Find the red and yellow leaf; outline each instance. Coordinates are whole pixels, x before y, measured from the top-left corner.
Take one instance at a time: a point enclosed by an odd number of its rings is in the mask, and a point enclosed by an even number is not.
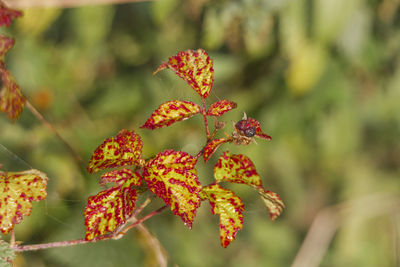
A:
[[[198,113],[200,113],[201,109],[198,105],[192,102],[188,101],[182,101],[177,100],[173,101],[169,101],[160,105],[157,110],[155,110],[151,116],[141,128],[153,129],[171,125],[173,123],[187,119]]]
[[[218,138],[220,139],[215,139],[209,142],[204,149],[203,157],[205,162],[207,162],[211,156],[221,144],[222,144],[229,141],[229,139],[223,138]]]
[[[281,198],[280,197],[277,193],[271,191],[265,190],[261,187],[259,188],[258,189],[259,193],[266,206],[268,210],[272,221],[276,219],[282,213],[285,206]]]
[[[22,12],[20,11],[14,10],[7,7],[2,3],[0,1],[0,26],[4,26],[9,27],[12,21],[12,20],[21,16],[22,16]]]
[[[223,188],[218,184],[214,184],[204,187],[200,193],[200,197],[203,199],[208,199],[212,207],[211,212],[214,214],[220,214],[220,233],[221,245],[226,248],[235,238],[238,230],[242,229],[243,225],[243,217],[244,205],[240,197],[236,196],[231,190]]]
[[[88,171],[91,173],[96,172],[102,169],[130,165],[143,165],[144,161],[141,157],[142,148],[143,144],[141,138],[134,131],[130,131],[123,129],[118,133],[116,137],[112,137],[105,140],[93,153],[88,165]]]
[[[218,160],[214,168],[214,176],[217,182],[226,181],[234,183],[245,184],[257,187],[262,185],[261,179],[257,172],[255,167],[252,161],[246,156],[241,154],[233,155],[232,156],[227,150]]]
[[[191,50],[178,52],[178,54],[169,58],[169,61],[162,64],[159,67],[154,73],[155,74],[159,71],[168,68],[172,69],[176,74],[187,82],[202,98],[206,98],[209,94],[212,88],[214,80],[214,75],[213,62],[208,55],[203,49],[199,49],[195,51]]]
[[[130,179],[131,179],[134,184],[134,185],[139,186],[141,185],[141,177],[138,172],[134,173],[131,169],[123,169],[119,170],[115,170],[105,173],[101,176],[100,183],[101,187],[109,183],[115,183],[119,185]]]
[[[0,61],[3,67],[5,63],[4,61],[6,59],[4,58],[8,51],[14,46],[15,42],[15,40],[14,39],[0,34]]]
[[[237,104],[234,102],[227,100],[221,100],[216,102],[211,105],[207,112],[207,115],[212,116],[220,116],[229,111],[237,107]]]
[[[32,201],[39,201],[47,197],[46,188],[48,179],[47,175],[37,170],[34,169],[20,172],[4,172],[0,171],[0,190],[1,194],[0,203],[0,229],[5,235],[14,228],[15,224],[19,224],[23,216],[29,216],[32,209]]]
[[[279,195],[271,191],[265,190],[263,187],[261,179],[257,172],[255,167],[252,161],[247,157],[241,154],[236,155],[232,155],[228,152],[224,152],[217,162],[214,168],[214,175],[217,182],[225,181],[234,183],[245,184],[251,186],[258,191],[264,202],[270,214],[271,220],[275,220],[282,212],[285,206]]]
[[[9,118],[9,119],[14,120],[18,118],[22,111],[25,104],[25,98],[22,94],[20,86],[17,83],[12,75],[4,67],[0,67],[2,86],[0,90],[0,111],[5,112]]]
[[[130,216],[132,216],[137,198],[137,191],[132,186],[141,186],[141,178],[138,173],[120,172],[115,171],[107,174],[107,180],[109,181],[118,182],[117,186],[104,190],[93,196],[90,196],[84,213],[86,230],[86,240],[91,240],[99,236],[101,236],[113,231],[118,227],[125,223]]]
[[[147,161],[143,173],[143,177],[147,183],[150,190],[163,200],[171,209],[174,214],[181,217],[184,223],[190,228],[192,227],[192,223],[195,216],[197,208],[200,206],[201,201],[199,195],[198,195],[201,189],[201,186],[198,180],[197,173],[194,167],[197,161],[197,159],[186,153],[181,151],[167,150],[159,154],[154,159]]]

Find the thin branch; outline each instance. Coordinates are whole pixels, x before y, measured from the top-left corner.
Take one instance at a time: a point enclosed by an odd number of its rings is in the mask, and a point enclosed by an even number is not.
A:
[[[205,100],[206,99],[202,98],[202,105],[203,105],[202,109],[202,113],[205,125],[207,137],[207,144],[210,140],[210,134],[209,130],[208,123],[206,115],[206,107]]]
[[[26,101],[25,106],[31,111],[34,116],[38,119],[56,136],[68,149],[74,158],[77,163],[83,168],[85,168],[85,164],[80,156],[69,144],[66,140],[61,137],[61,136],[51,123],[49,123],[35,107],[28,101]]]
[[[71,8],[75,7],[92,5],[113,4],[133,3],[136,2],[148,2],[153,0],[3,0],[9,8],[33,8],[31,7],[39,8],[48,8],[52,7],[59,8]]]
[[[121,237],[127,233],[127,231],[150,218],[162,212],[167,206],[166,205],[158,209],[157,210],[150,213],[144,217],[136,221],[130,225],[128,226],[123,230],[119,233],[117,234],[117,238],[114,239],[117,239]]]
[[[17,252],[29,251],[33,251],[43,249],[53,248],[60,247],[75,246],[73,245],[83,244],[91,242],[96,242],[97,240],[92,241],[88,241],[84,239],[77,239],[79,240],[75,240],[63,241],[55,242],[40,244],[28,245],[14,246],[13,249]]]
[[[73,240],[65,241],[54,242],[41,244],[27,245],[17,245],[12,247],[16,252],[31,251],[52,248],[61,247],[65,247],[89,243],[94,243],[100,241],[112,239],[119,239],[123,237],[130,229],[134,227],[156,215],[162,212],[167,206],[163,206],[157,210],[152,212],[128,226],[122,231],[114,233],[111,233],[89,241],[84,239]]]

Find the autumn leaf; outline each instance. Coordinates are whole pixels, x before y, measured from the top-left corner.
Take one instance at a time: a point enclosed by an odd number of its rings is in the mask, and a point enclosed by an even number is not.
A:
[[[141,178],[140,174],[129,169],[111,171],[103,175],[100,182],[101,185],[112,182],[118,184],[115,186],[104,190],[93,196],[90,196],[84,213],[86,230],[86,240],[91,240],[97,237],[113,231],[118,227],[126,222],[128,218],[132,216],[135,207],[135,203],[138,197],[137,192],[134,186],[141,186]]]
[[[201,190],[201,186],[198,180],[197,173],[194,167],[197,161],[197,159],[186,153],[181,151],[165,150],[167,151],[157,154],[155,158],[147,161],[143,173],[143,177],[147,183],[150,190],[164,201],[166,205],[170,206],[171,210],[175,215],[180,216],[184,223],[190,228],[192,227],[192,223],[196,213],[197,208],[199,207],[201,202],[198,194]]]
[[[142,148],[143,144],[141,138],[134,131],[130,131],[123,129],[118,133],[116,137],[112,137],[105,140],[93,153],[88,165],[88,171],[91,173],[96,172],[102,169],[130,165],[143,165],[144,161],[141,157]]]
[[[25,103],[25,98],[22,94],[21,89],[10,72],[6,69],[5,62],[5,56],[8,51],[14,46],[14,39],[8,37],[0,34],[0,70],[2,86],[0,90],[0,111],[5,112],[9,118],[9,119],[14,120],[18,118],[22,111]],[[1,3],[0,8],[1,10]]]
[[[9,119],[14,120],[18,118],[22,111],[25,104],[25,98],[22,94],[20,86],[17,83],[12,75],[4,68],[0,67],[1,79],[2,83],[2,87],[0,90],[0,111],[5,112],[9,118]]]
[[[226,248],[235,238],[238,230],[242,229],[243,225],[243,217],[244,205],[241,199],[232,192],[231,190],[223,188],[218,184],[214,184],[204,187],[200,193],[200,197],[203,199],[208,199],[212,208],[211,211],[214,214],[220,214],[220,233],[221,245]]]
[[[214,176],[217,182],[225,181],[233,183],[245,184],[250,186],[257,190],[265,204],[269,212],[271,220],[275,220],[282,212],[285,206],[283,202],[277,193],[264,189],[262,183],[260,176],[259,176],[253,163],[248,157],[241,154],[232,155],[228,152],[224,152],[222,156],[218,160],[214,168]]]
[[[15,44],[15,40],[14,39],[0,34],[0,63],[3,67],[5,64],[5,56],[8,52],[14,45]]]
[[[205,146],[203,156],[205,162],[207,162],[212,155],[220,145],[224,143],[229,141],[229,139],[225,138],[218,138],[220,139],[215,139],[211,141]]]
[[[258,188],[259,193],[267,208],[269,212],[271,220],[274,221],[282,213],[285,206],[282,200],[278,194],[274,192],[266,190],[265,190],[261,187]]]
[[[173,123],[187,119],[198,113],[200,113],[201,109],[198,105],[192,102],[188,101],[183,101],[176,100],[172,101],[169,101],[160,105],[157,110],[155,110],[151,116],[141,128],[153,129],[171,125]]]
[[[20,172],[4,172],[0,171],[0,190],[1,194],[0,203],[0,230],[5,234],[6,234],[13,229],[15,225],[21,222],[23,216],[29,216],[32,209],[32,201],[39,201],[47,197],[46,188],[48,179],[46,174],[34,169]]]
[[[235,183],[245,184],[256,187],[262,185],[261,179],[257,172],[255,167],[252,161],[246,156],[241,154],[233,155],[232,156],[227,150],[218,160],[214,168],[214,176],[217,182],[224,181]]]
[[[220,116],[229,111],[237,107],[237,104],[234,102],[227,100],[221,100],[212,104],[208,110],[207,113],[208,116]]]
[[[16,254],[15,250],[11,247],[9,246],[11,245],[3,240],[0,240],[0,266],[3,267],[13,267],[13,262],[16,256]]]
[[[152,74],[155,74],[161,70],[168,68],[172,69],[177,75],[183,79],[203,98],[207,98],[212,88],[214,80],[214,75],[213,62],[208,55],[207,52],[202,49],[195,50],[197,51],[190,50],[178,52],[179,53],[175,56],[170,57],[168,62],[165,62],[159,66],[157,70]]]
[[[14,10],[7,7],[2,3],[0,1],[0,26],[5,26],[7,27],[11,25],[12,20],[21,16],[22,16],[22,12],[20,11]]]

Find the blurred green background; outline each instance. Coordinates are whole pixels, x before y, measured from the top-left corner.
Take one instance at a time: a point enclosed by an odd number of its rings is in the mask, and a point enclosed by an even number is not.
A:
[[[122,128],[133,129],[143,137],[146,158],[166,149],[180,149],[196,155],[205,143],[204,130],[200,116],[168,127],[153,131],[139,129],[155,108],[165,101],[176,99],[200,102],[200,98],[183,81],[167,70],[152,77],[152,73],[164,60],[182,50],[204,48],[214,60],[215,84],[207,104],[226,98],[238,103],[238,108],[221,117],[227,124],[225,131],[232,132],[232,123],[242,118],[244,112],[261,122],[263,130],[274,139],[270,142],[261,140],[247,147],[222,146],[206,166],[203,162],[198,163],[201,183],[212,182],[212,167],[220,153],[226,150],[247,155],[254,161],[265,187],[280,194],[287,206],[282,216],[272,223],[262,202],[253,191],[243,186],[232,186],[245,202],[244,227],[227,249],[220,247],[218,217],[210,214],[210,205],[204,202],[198,211],[192,230],[188,230],[179,218],[167,211],[144,223],[152,234],[157,237],[168,255],[168,266],[291,266],[350,266],[398,266],[400,262],[400,211],[398,206],[400,153],[400,2],[395,0],[300,0],[296,1],[236,0],[162,0],[160,1],[63,9],[29,9],[6,33],[16,38],[16,44],[7,57],[8,66],[31,103],[50,121],[87,162],[92,152],[104,139],[114,135]],[[16,237],[27,244],[76,239],[84,236],[83,211],[88,197],[99,191],[98,174],[90,175],[80,169],[63,144],[25,108],[18,122],[10,123],[4,114],[0,114],[0,161],[6,171],[14,171],[35,168],[47,173],[50,178],[47,200],[34,204],[33,214],[16,227]],[[25,253],[17,258],[16,266],[157,266],[152,248],[142,232],[134,230],[121,240]],[[315,233],[309,244],[298,253],[314,220]],[[162,204],[156,201],[151,208],[157,208]]]

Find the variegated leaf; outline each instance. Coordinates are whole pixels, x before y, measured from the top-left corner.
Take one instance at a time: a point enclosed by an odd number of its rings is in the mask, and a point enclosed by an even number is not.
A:
[[[224,152],[217,162],[214,168],[214,175],[217,182],[225,181],[234,183],[245,184],[251,186],[258,191],[267,207],[269,211],[271,219],[272,220],[276,219],[282,212],[285,206],[279,195],[273,192],[264,189],[262,183],[260,176],[259,176],[253,163],[249,158],[241,154],[236,155],[232,155],[228,152]]]
[[[229,141],[229,139],[225,138],[218,138],[220,139],[215,139],[209,142],[204,149],[203,157],[205,162],[207,162],[211,156],[221,144],[222,144]]]
[[[202,98],[206,98],[209,94],[212,88],[214,80],[214,75],[213,62],[208,55],[203,49],[199,49],[195,51],[191,50],[178,52],[178,54],[169,58],[169,61],[162,64],[159,67],[154,73],[155,74],[159,71],[168,68],[172,69],[176,74],[187,82]]]
[[[106,174],[104,179],[108,182],[116,182],[118,185],[108,189],[104,190],[93,196],[90,196],[84,213],[86,230],[86,240],[91,240],[99,236],[101,236],[113,231],[118,227],[125,223],[130,216],[132,216],[137,198],[137,191],[133,186],[141,186],[141,178],[139,174],[131,172],[125,170],[124,172],[114,171]]]
[[[1,194],[0,203],[0,229],[5,235],[14,228],[15,224],[19,224],[23,216],[29,216],[32,209],[32,201],[39,201],[47,197],[46,188],[48,179],[47,175],[37,170],[34,169],[20,172],[4,172],[0,171],[0,190]]]
[[[101,176],[100,183],[101,187],[109,183],[115,183],[119,185],[123,183],[127,180],[129,179],[133,179],[133,181],[136,186],[140,186],[141,184],[141,177],[138,172],[134,173],[131,169],[123,169],[119,170],[115,170],[105,173]]]
[[[223,188],[218,184],[213,184],[208,186],[204,187],[200,193],[201,199],[208,199],[212,207],[211,211],[214,214],[219,214],[220,218],[220,233],[221,245],[226,248],[235,238],[238,230],[242,229],[243,225],[243,217],[244,205],[241,199],[232,192],[231,190]]]
[[[0,67],[2,86],[0,90],[0,111],[5,112],[9,118],[9,119],[14,120],[18,118],[22,111],[25,104],[25,98],[22,94],[20,86],[17,83],[11,73],[7,71],[4,67]]]
[[[174,101],[169,101],[160,105],[157,110],[155,110],[151,116],[141,128],[153,129],[171,125],[173,123],[187,119],[191,117],[196,114],[200,113],[201,109],[198,105],[192,102],[188,101],[182,101],[176,100]]]
[[[259,188],[258,189],[259,193],[266,206],[268,210],[272,221],[276,219],[282,213],[285,206],[281,198],[280,197],[277,193],[271,191],[265,190],[261,187]]]
[[[93,153],[88,165],[88,171],[91,173],[96,172],[102,169],[130,165],[143,165],[144,161],[141,157],[142,148],[143,144],[141,138],[134,131],[130,131],[123,129],[118,133],[116,137],[112,137],[105,140]]]
[[[9,27],[12,21],[12,20],[18,17],[22,16],[22,12],[15,10],[11,9],[7,7],[1,2],[0,3],[0,26],[4,26]]]
[[[212,116],[220,116],[229,111],[237,107],[237,104],[234,102],[227,100],[221,100],[216,102],[211,105],[207,112],[207,115]]]
[[[241,154],[233,155],[232,156],[227,150],[218,160],[214,168],[214,176],[217,182],[224,181],[235,183],[245,184],[256,187],[262,185],[261,179],[257,172],[255,167],[252,161],[246,156]]]
[[[11,267],[15,266],[13,263],[16,257],[16,251],[12,248],[11,244],[8,243],[3,240],[0,240],[0,266],[3,267]]]
[[[4,58],[8,51],[14,46],[15,42],[15,40],[14,39],[0,34],[0,61],[2,66],[6,65],[5,64],[5,58]]]
[[[193,157],[186,153],[181,151],[167,150],[161,153],[160,153],[153,159],[146,162],[145,168],[143,173],[143,177],[147,183],[150,190],[163,200],[171,209],[174,214],[181,217],[184,223],[190,228],[192,227],[192,223],[196,213],[197,208],[199,207],[201,202],[198,194],[201,190],[201,186],[198,180],[197,173],[194,167],[197,160]]]

